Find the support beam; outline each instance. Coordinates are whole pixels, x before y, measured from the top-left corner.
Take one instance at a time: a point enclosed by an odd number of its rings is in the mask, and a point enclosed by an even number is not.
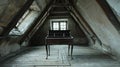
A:
[[[3,36],[7,36],[9,33],[16,25],[19,20],[24,14],[31,5],[32,4],[34,0],[27,0],[27,1],[23,6],[17,13],[9,23],[8,25],[4,30],[1,35]]]
[[[20,44],[27,38],[31,39],[30,38],[35,34],[33,33],[37,33],[36,32],[46,19],[48,17],[49,13],[49,11],[50,11],[52,7],[49,6],[54,2],[51,1],[42,12],[35,21],[33,25],[29,28],[21,38],[19,42]]]
[[[58,11],[60,12],[56,11],[53,11],[50,13],[55,14],[66,14],[67,13],[68,14],[70,12],[66,11]]]
[[[70,13],[70,14],[80,27],[87,36],[89,35],[89,33],[84,26],[80,23],[82,21],[79,21],[77,17],[71,12]]]
[[[93,38],[97,38],[96,39],[100,44],[101,46],[102,44],[102,43],[98,36],[97,36],[87,22],[82,16],[76,9],[75,6],[72,6],[68,8],[70,9],[72,13],[71,13],[74,18],[75,19],[76,19],[78,23],[83,30],[86,34],[89,38],[90,36],[90,40],[91,38],[95,44],[95,39]]]
[[[96,0],[97,2],[101,7],[104,11],[108,18],[114,26],[119,32],[120,34],[120,22],[119,21],[113,12],[111,8],[107,2],[106,0]]]
[[[88,39],[92,39],[90,37],[90,34],[87,30],[83,25],[79,19],[77,18],[73,12],[70,12],[70,14],[77,23],[79,26],[81,28],[88,38]]]
[[[31,31],[28,35],[29,39],[33,36],[36,32],[42,25],[46,19],[49,15],[49,13],[47,11],[43,17],[42,17],[38,23],[37,25],[36,23],[36,25]]]
[[[61,4],[62,3],[58,4],[53,4],[52,7],[69,7],[70,4],[63,4],[65,3]]]

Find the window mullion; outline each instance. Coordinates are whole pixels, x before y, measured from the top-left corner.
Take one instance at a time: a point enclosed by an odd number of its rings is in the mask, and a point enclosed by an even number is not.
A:
[[[66,25],[66,31],[67,29],[67,21],[65,21]]]
[[[59,23],[59,30],[61,30],[60,24],[60,20]]]

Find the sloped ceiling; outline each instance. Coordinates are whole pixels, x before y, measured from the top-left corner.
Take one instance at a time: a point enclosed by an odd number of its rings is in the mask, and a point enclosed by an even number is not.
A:
[[[0,33],[2,33],[2,32],[7,26],[10,22],[20,9],[21,7],[22,9],[22,7],[25,3],[27,0],[0,0]],[[51,0],[35,0],[38,4],[41,11],[42,12],[45,7],[49,2]]]
[[[0,21],[1,25],[6,26],[11,19],[12,17],[13,19],[13,17],[16,13],[23,5],[25,2],[25,0],[20,0],[14,1],[16,0],[11,0],[7,1],[9,0],[3,0],[5,1],[0,0],[0,10],[1,8],[0,13]]]
[[[51,1],[49,0],[35,0],[38,4],[38,5],[42,11],[45,7],[46,5],[47,4]]]
[[[120,23],[120,0],[114,0],[116,1],[112,0],[107,0],[107,1],[111,7],[114,13],[117,17]]]
[[[77,0],[76,4],[75,4],[78,11],[83,17],[87,22],[94,32],[100,39],[102,41],[103,47],[104,45],[106,49],[111,51],[108,51],[114,54],[119,55],[120,55],[120,51],[119,53],[120,49],[117,47],[120,47],[119,42],[120,44],[120,36],[119,32],[108,18],[108,17],[105,13],[103,9],[101,7],[96,0]],[[120,10],[120,7],[117,7],[117,9],[119,8]]]
[[[0,34],[2,32],[3,28],[4,28],[8,25],[11,20],[15,15],[21,7],[22,7],[26,0],[0,0]]]
[[[101,7],[97,2],[96,0],[69,0],[71,2],[75,5],[75,7],[85,20],[94,32],[100,39],[101,40],[103,45],[108,47],[112,50],[110,51],[113,52],[114,54],[114,52],[120,55],[120,48],[119,50],[120,44],[119,46],[120,40],[120,35],[118,31],[108,18],[105,13]],[[3,27],[6,27],[9,22],[16,13],[25,2],[26,0],[0,0],[0,28],[1,26],[0,31],[1,32]],[[40,9],[42,10],[40,11],[43,11],[45,7],[48,3],[51,0],[35,0],[38,4]],[[95,35],[91,33],[89,36],[93,36]],[[56,1],[61,1],[59,0],[53,0]],[[78,18],[81,19],[80,15]],[[120,9],[118,6],[117,9]],[[64,0],[66,1],[68,0],[66,0]]]

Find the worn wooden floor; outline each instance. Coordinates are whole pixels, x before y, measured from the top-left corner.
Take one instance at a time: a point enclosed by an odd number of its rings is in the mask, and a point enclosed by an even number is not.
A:
[[[5,61],[3,61],[0,65],[0,67],[120,67],[120,63],[113,59],[109,56],[105,54],[100,51],[93,49],[89,47],[86,47],[74,46],[73,56],[73,60],[71,60],[71,59],[67,54],[67,46],[65,45],[55,45],[51,46],[51,55],[47,60],[45,59],[46,57],[45,47],[44,46],[38,47],[28,47],[28,49],[27,49],[18,55],[15,56],[10,58]]]

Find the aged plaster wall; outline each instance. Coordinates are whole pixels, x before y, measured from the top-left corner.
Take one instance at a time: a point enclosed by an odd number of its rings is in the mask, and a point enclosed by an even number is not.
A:
[[[109,52],[117,56],[120,56],[120,48],[119,50],[120,44],[119,45],[120,41],[120,34],[118,32],[108,19],[101,7],[100,7],[96,1],[97,0],[78,0],[76,4],[77,8],[82,15],[85,19],[96,34],[100,39],[101,40],[103,44],[105,49],[109,51],[107,52]]]
[[[0,34],[3,30],[15,15],[23,5],[24,4],[26,0],[0,0]],[[4,56],[17,50],[20,49],[20,45],[16,42],[20,39],[12,37],[6,37],[8,36],[4,37],[1,37],[0,40],[0,57]]]
[[[10,53],[17,51],[19,48],[20,50],[20,45],[16,42],[19,40],[17,36],[17,38],[15,37],[6,37],[8,38],[4,38],[1,42],[0,45],[1,43],[0,48],[0,57],[4,56]]]
[[[2,32],[3,28],[7,26],[7,25],[19,10],[23,5],[24,4],[26,0],[0,0],[0,34]],[[15,37],[17,36],[14,37],[13,35],[13,37],[9,36],[7,37],[0,38],[0,55],[0,59],[3,59],[1,57],[3,57],[9,54],[13,53],[18,50],[20,50],[20,48],[24,47],[22,46],[27,46],[28,44],[28,40],[24,41],[23,44],[19,44],[18,42],[20,38],[20,36]],[[45,8],[48,2],[49,1],[46,1],[47,3],[43,3],[44,0],[40,0],[42,1],[40,2],[42,6],[42,8],[40,12],[41,14],[43,10]]]
[[[88,45],[88,41],[85,35],[82,30],[81,30],[76,22],[70,17],[66,19],[68,19],[68,29],[71,30],[71,34],[74,38],[74,44],[79,45]],[[49,29],[50,29],[50,19],[53,19],[53,18],[48,18],[40,28],[36,33],[33,38],[32,38],[30,42],[31,42],[31,45],[44,45],[45,43],[45,38]],[[58,19],[59,18],[55,18],[54,19]],[[65,19],[64,17],[63,19]]]
[[[26,0],[0,0],[0,34],[3,30],[9,23],[15,15],[24,4]]]

